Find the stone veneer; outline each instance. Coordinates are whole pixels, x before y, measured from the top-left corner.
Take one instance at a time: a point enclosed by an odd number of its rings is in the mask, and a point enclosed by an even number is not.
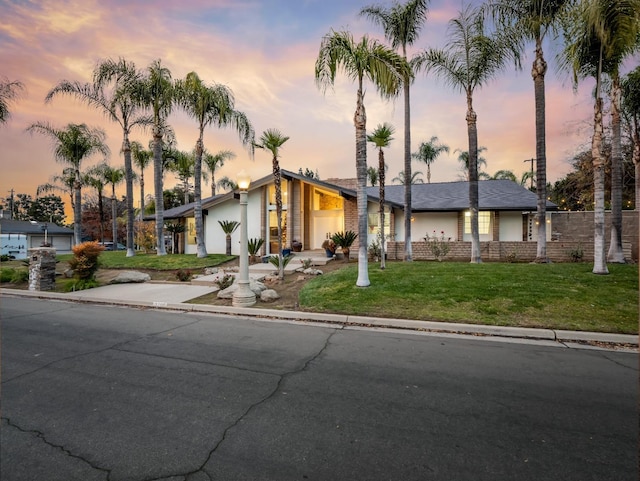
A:
[[[50,291],[55,289],[56,274],[55,270],[56,266],[56,248],[51,248],[42,247],[38,248],[27,249],[30,261],[29,266],[29,284],[28,289],[31,291]]]

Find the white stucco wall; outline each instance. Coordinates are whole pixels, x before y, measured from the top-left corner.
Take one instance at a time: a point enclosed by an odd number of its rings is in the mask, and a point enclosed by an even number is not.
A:
[[[443,213],[414,213],[411,230],[412,242],[423,240],[426,235],[433,236],[435,230],[435,235],[439,238],[442,234],[447,239],[451,238],[451,241],[457,241],[458,220],[458,216],[457,212]]]

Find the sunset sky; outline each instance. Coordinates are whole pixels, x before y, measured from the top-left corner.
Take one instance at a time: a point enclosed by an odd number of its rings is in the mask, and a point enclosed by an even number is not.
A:
[[[380,2],[365,0],[0,0],[0,76],[25,83],[26,93],[11,105],[12,117],[0,129],[0,197],[8,197],[10,189],[35,196],[36,187],[62,171],[62,165],[55,162],[49,140],[38,134],[28,134],[25,129],[37,121],[47,121],[59,128],[74,122],[102,127],[107,133],[112,166],[122,166],[120,128],[77,100],[60,97],[45,105],[44,95],[61,80],[90,81],[93,68],[100,59],[124,57],[143,69],[159,57],[177,79],[195,70],[205,82],[224,83],[234,91],[237,108],[247,114],[258,135],[268,128],[278,128],[291,139],[282,147],[281,168],[297,171],[299,167],[317,170],[322,180],[331,177],[355,177],[355,143],[353,121],[356,87],[339,74],[335,89],[322,93],[314,83],[314,65],[322,37],[332,30],[349,29],[357,40],[365,33],[383,40],[381,30],[357,14],[362,7]],[[521,73],[509,66],[493,81],[475,93],[474,106],[478,116],[479,145],[487,147],[485,170],[490,174],[508,168],[520,176],[530,165],[522,161],[535,156],[533,83],[530,74],[533,46],[529,46]],[[461,174],[455,149],[467,150],[464,96],[436,78],[419,73],[412,88],[412,150],[434,135],[451,148],[450,155],[443,154],[432,167],[432,182],[457,180]],[[553,59],[559,47],[547,43],[544,50],[550,66],[546,79],[548,180],[555,181],[570,170],[570,157],[582,146],[589,145],[592,110],[591,83],[586,83],[574,94],[568,75],[558,73]],[[369,84],[365,100],[368,132],[386,120],[396,127],[395,140],[386,154],[390,180],[402,170],[403,99],[384,103]],[[253,161],[232,132],[210,129],[205,132],[205,147],[210,151],[233,150],[238,158],[227,163],[216,175],[234,178],[241,169],[248,169],[256,179],[270,173],[270,157],[258,150]],[[411,53],[445,45],[447,23],[463,5],[459,0],[431,0],[427,23]],[[180,150],[192,150],[197,136],[197,124],[177,108],[168,120],[175,130]],[[134,131],[132,138],[147,146],[151,132]],[[377,165],[377,156],[372,146],[368,151],[368,165]],[[152,168],[144,173],[148,178],[146,192],[152,194]],[[172,187],[177,181],[169,174],[165,179],[165,187]],[[103,160],[95,156],[84,163],[83,168]],[[426,167],[414,161],[413,169],[426,173]]]

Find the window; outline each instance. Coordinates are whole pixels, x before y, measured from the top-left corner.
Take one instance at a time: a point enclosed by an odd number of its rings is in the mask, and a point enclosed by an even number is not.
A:
[[[479,211],[478,214],[478,230],[480,235],[488,235],[490,232],[491,216],[491,212],[485,211]],[[471,233],[470,212],[465,212],[464,233],[469,234]]]

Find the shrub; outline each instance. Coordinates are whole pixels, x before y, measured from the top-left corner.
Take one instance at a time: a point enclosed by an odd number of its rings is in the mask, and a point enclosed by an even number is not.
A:
[[[251,257],[251,260],[254,261],[264,243],[264,239],[260,238],[252,238],[248,240],[248,252]]]
[[[581,243],[579,243],[577,247],[569,251],[569,256],[572,262],[581,262],[584,256],[584,252]]]
[[[99,285],[98,281],[94,279],[72,279],[67,281],[63,287],[63,292],[71,292],[93,288],[98,287]]]
[[[432,254],[436,260],[440,261],[449,254],[450,247],[449,242],[450,238],[446,239],[444,235],[444,231],[441,231],[439,238],[436,234],[435,229],[432,236],[426,235],[424,239]]]
[[[29,281],[29,270],[27,269],[14,269],[11,277],[10,282],[14,284],[18,284],[25,283]]]
[[[74,279],[93,279],[96,272],[99,266],[99,255],[106,249],[96,242],[85,242],[75,246],[72,248],[74,256],[69,262],[70,267],[74,270]]]
[[[379,234],[373,242],[369,245],[368,250],[368,255],[370,260],[374,260],[377,261],[381,256],[381,248],[380,237]]]
[[[155,249],[156,245],[155,227],[153,223],[139,221],[135,223],[135,243],[140,247],[147,253]]]
[[[302,263],[302,267],[305,269],[311,268],[313,262],[311,258],[309,258],[301,261]]]
[[[229,274],[226,274],[222,277],[215,281],[215,284],[220,288],[218,289],[223,290],[229,287],[233,284],[234,280],[234,276],[233,276]]]
[[[190,281],[192,277],[192,273],[189,269],[183,270],[184,269],[179,269],[176,273],[176,275],[177,279],[181,282],[186,282]]]
[[[0,262],[5,262],[11,260],[11,257],[7,254],[2,254],[4,255],[0,255]]]
[[[279,269],[280,265],[280,257],[276,255],[273,255],[269,257],[269,262],[277,268]],[[285,256],[287,257],[283,257],[283,268],[287,268],[286,267],[293,257],[294,256]]]
[[[10,282],[13,276],[14,269],[10,268],[4,268],[0,269],[0,282],[3,283]]]

